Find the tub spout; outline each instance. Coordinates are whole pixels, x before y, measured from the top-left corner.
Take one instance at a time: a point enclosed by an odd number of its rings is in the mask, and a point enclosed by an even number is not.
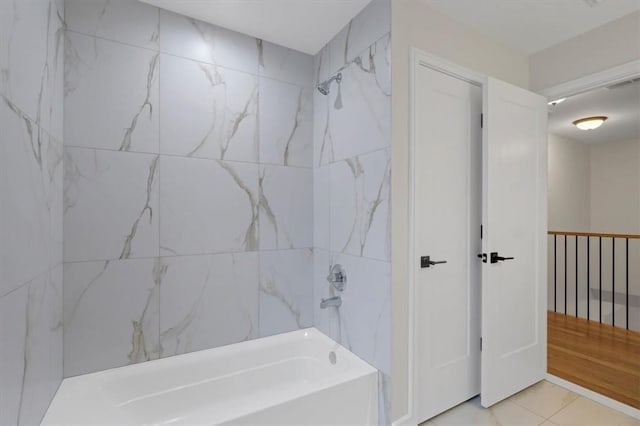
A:
[[[340,296],[336,296],[326,299],[322,299],[320,305],[321,309],[325,309],[330,306],[335,307],[340,307],[342,303],[341,297]]]

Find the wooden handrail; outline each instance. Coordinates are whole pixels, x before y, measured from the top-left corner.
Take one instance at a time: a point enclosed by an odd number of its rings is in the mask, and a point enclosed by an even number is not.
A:
[[[622,234],[600,233],[577,232],[559,231],[548,231],[548,235],[574,236],[595,237],[609,238],[630,239],[640,239],[640,235],[632,234]]]

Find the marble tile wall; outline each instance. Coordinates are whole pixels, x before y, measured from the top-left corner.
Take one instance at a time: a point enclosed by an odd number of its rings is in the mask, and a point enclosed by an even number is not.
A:
[[[62,378],[62,221],[63,189],[62,150],[64,6],[61,0],[6,0],[0,2],[0,425],[39,424]]]
[[[64,375],[70,376],[218,346],[313,325],[313,57],[133,1],[65,0],[66,22],[64,97]]]
[[[315,82],[319,83],[341,71],[343,80],[339,86],[334,83],[328,96],[313,92],[314,111],[313,199],[314,219],[314,325],[361,357],[379,370],[379,392],[380,424],[390,424],[390,284],[390,168],[391,125],[390,102],[391,98],[390,63],[390,0],[374,0],[316,55],[314,64]],[[337,294],[326,281],[330,266],[337,263],[344,265],[348,276],[346,289],[341,295],[343,302],[341,307],[320,309],[320,300]]]

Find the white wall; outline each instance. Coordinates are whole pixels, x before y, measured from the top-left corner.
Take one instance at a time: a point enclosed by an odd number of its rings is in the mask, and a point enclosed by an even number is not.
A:
[[[640,235],[640,140],[587,144],[549,135],[549,229],[563,231],[628,234]],[[587,288],[592,288],[590,318],[599,320],[599,305],[596,300],[602,284],[603,298],[603,321],[610,324],[613,319],[611,312],[612,293],[614,289],[612,269],[612,238],[602,238],[602,257],[600,261],[600,238],[590,238],[590,277],[587,285],[587,238],[581,237],[578,242],[578,284],[579,316],[587,318]],[[640,239],[629,239],[629,260],[630,328],[640,329],[640,262]],[[625,327],[624,305],[626,288],[625,240],[617,237],[615,244],[616,255],[615,270],[615,298],[616,305],[615,325]],[[575,265],[576,259],[575,236],[567,238],[567,312],[573,315],[575,311],[576,279]],[[559,236],[556,242],[556,307],[559,311],[564,312],[564,237]],[[549,236],[549,309],[554,309],[554,281],[553,238]]]
[[[590,149],[591,153],[591,232],[631,234],[640,235],[640,140],[632,140],[592,145]],[[630,239],[629,244],[629,266],[630,326],[635,330],[640,330],[640,260],[640,239]],[[615,319],[616,326],[625,326],[623,312],[626,273],[625,264],[625,240],[616,238],[615,286],[616,302],[619,307]],[[611,265],[612,248],[610,239],[603,239],[603,264],[602,269],[604,294],[603,299],[611,300],[610,292],[613,290]],[[594,289],[600,284],[593,282],[590,287]]]
[[[590,211],[591,207],[590,173],[591,165],[589,145],[554,135],[549,133],[548,168],[548,230],[586,232],[590,229],[591,215]]]
[[[478,32],[463,26],[419,1],[411,0],[392,0],[392,93],[392,171],[392,236],[392,364],[393,386],[392,398],[393,418],[397,419],[405,415],[408,409],[408,272],[407,261],[408,233],[408,201],[409,91],[409,48],[413,46],[481,73],[489,75],[522,87],[527,87],[529,78],[528,58]]]
[[[640,234],[640,140],[625,141],[590,145],[590,166],[591,170],[590,197],[591,221],[590,226],[591,232],[635,234]]]
[[[529,86],[531,90],[536,91],[547,88],[620,65],[640,58],[640,11],[620,18],[583,34],[536,53],[530,57],[529,73],[530,77]]]
[[[606,233],[640,234],[640,140],[636,140],[588,144],[575,141],[549,134],[549,230]]]

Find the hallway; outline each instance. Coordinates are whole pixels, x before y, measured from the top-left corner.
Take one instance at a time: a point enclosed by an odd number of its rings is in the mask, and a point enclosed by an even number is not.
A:
[[[636,408],[640,408],[640,333],[558,313],[548,312],[548,372],[569,381]]]

